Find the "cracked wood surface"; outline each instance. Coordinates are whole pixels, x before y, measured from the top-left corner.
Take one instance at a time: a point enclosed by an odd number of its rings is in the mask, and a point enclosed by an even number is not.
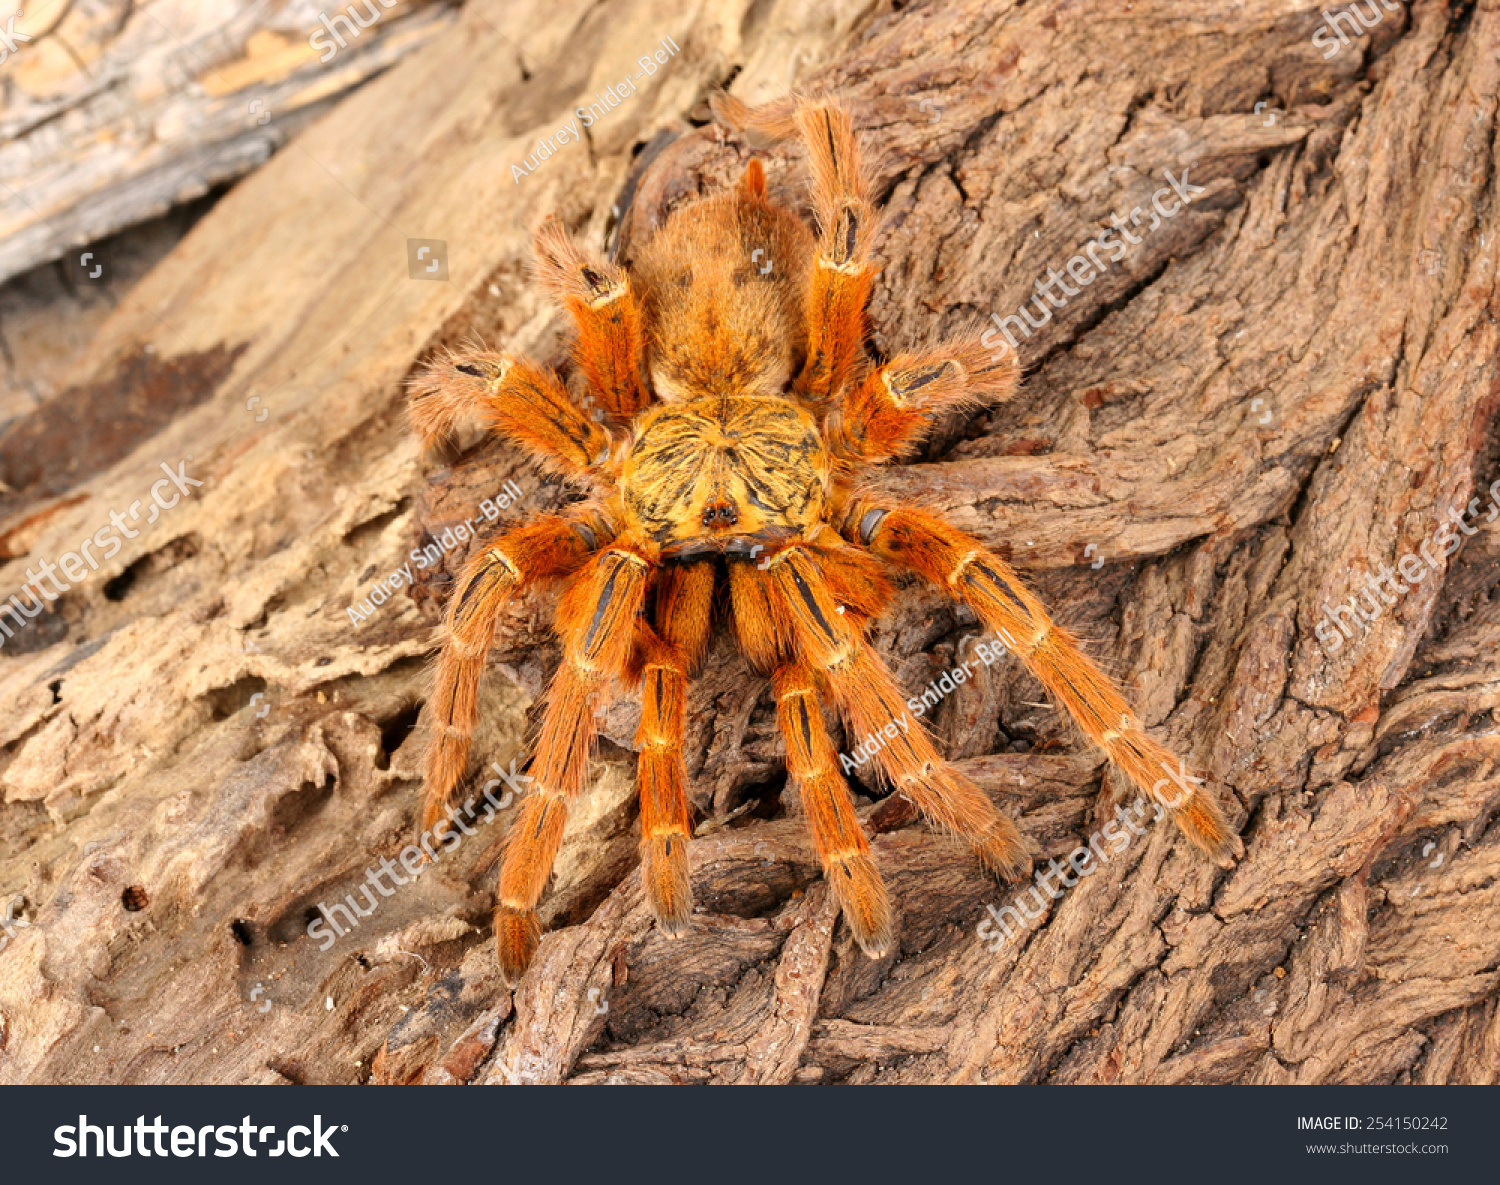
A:
[[[18,917],[0,955],[0,1077],[7,1081],[402,1082],[1495,1082],[1500,1076],[1500,602],[1486,491],[1499,475],[1494,167],[1500,3],[1416,3],[1326,59],[1311,39],[1324,18],[1311,1],[965,4],[561,4],[541,12],[472,2],[447,31],[336,106],[225,198],[113,311],[55,396],[87,430],[92,393],[152,391],[174,414],[132,422],[107,464],[81,468],[45,404],[7,429],[0,516],[8,588],[103,525],[181,457],[206,484],[0,649],[0,887]],[[488,922],[504,811],[323,951],[305,925],[413,839],[427,650],[463,542],[378,605],[370,590],[512,479],[523,491],[507,521],[564,505],[570,494],[493,440],[423,458],[402,426],[402,381],[432,350],[474,334],[561,361],[563,323],[525,280],[529,229],[555,208],[586,241],[631,243],[677,201],[738,175],[748,150],[694,118],[709,87],[730,79],[752,103],[798,86],[843,97],[878,159],[883,271],[871,305],[874,345],[889,354],[1015,311],[1094,237],[1173,178],[1202,189],[1089,284],[1079,282],[1020,349],[1028,379],[1012,404],[950,425],[919,460],[879,479],[1006,551],[1124,685],[1143,720],[1209,778],[1247,843],[1233,871],[1206,864],[1166,827],[1151,826],[992,953],[975,927],[1024,892],[990,882],[965,852],[862,783],[857,804],[898,909],[899,948],[872,963],[836,920],[785,777],[766,684],[719,639],[689,699],[687,759],[700,830],[691,855],[699,914],[681,941],[655,933],[636,870],[629,699],[607,712],[593,788],[571,824],[542,916],[549,930],[514,998],[500,984]],[[1125,793],[1008,657],[960,685],[930,716],[939,743],[1049,857],[1065,862]],[[519,758],[557,654],[542,598],[515,605],[491,665],[476,759]],[[933,591],[908,583],[874,640],[911,693],[976,655],[977,623]],[[1314,636],[1317,620],[1479,498],[1475,532],[1331,655]],[[518,185],[510,167],[668,34],[684,53]],[[447,241],[450,283],[408,278],[406,237]],[[797,153],[766,153],[771,188],[799,193]],[[635,198],[618,229],[610,211],[628,187]],[[633,152],[663,131],[642,174]]]

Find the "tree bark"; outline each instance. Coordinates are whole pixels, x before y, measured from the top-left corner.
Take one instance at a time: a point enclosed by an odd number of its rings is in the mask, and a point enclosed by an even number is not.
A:
[[[231,191],[112,313],[58,395],[0,436],[5,588],[91,535],[180,463],[202,484],[0,648],[0,886],[18,916],[0,954],[0,1078],[36,1082],[1473,1082],[1500,1079],[1500,578],[1487,492],[1499,474],[1494,169],[1500,4],[1412,3],[1343,45],[1314,0],[1137,0],[1133,5],[806,2],[515,6],[474,1],[451,28],[354,93]],[[568,826],[535,963],[513,997],[500,983],[489,923],[496,859],[512,809],[386,897],[356,887],[413,840],[431,630],[471,542],[434,547],[512,480],[521,491],[505,522],[563,506],[574,496],[503,442],[476,437],[424,458],[403,424],[403,380],[435,350],[474,335],[565,364],[565,324],[526,277],[530,229],[554,209],[585,242],[629,247],[676,203],[737,178],[751,149],[701,119],[705,94],[722,83],[752,103],[799,88],[849,105],[886,207],[871,343],[887,356],[1028,309],[1046,324],[1016,337],[1027,380],[1009,405],[949,424],[918,461],[883,474],[880,488],[932,507],[1006,554],[1122,684],[1143,721],[1205,776],[1245,838],[1246,857],[1226,872],[1158,824],[1053,899],[1008,942],[981,942],[978,925],[1022,897],[873,783],[855,787],[899,915],[899,949],[872,963],[839,923],[787,782],[767,684],[719,637],[690,698],[687,760],[700,830],[692,850],[695,926],[678,942],[656,934],[639,885],[629,699],[607,712],[593,789]],[[873,638],[911,694],[969,659],[975,671],[929,715],[940,746],[1060,865],[1130,797],[1013,658],[974,662],[982,627],[936,591],[908,582]],[[475,760],[520,766],[539,695],[558,660],[544,597],[511,611],[490,668]],[[594,94],[639,72],[639,90],[525,176],[512,171]],[[307,923],[350,895],[375,909],[323,950]],[[800,203],[806,179],[795,149],[762,150],[772,190]],[[1114,218],[1127,251],[1083,281],[1069,266]],[[1373,576],[1383,581],[1351,638],[1316,631]],[[371,591],[423,547],[437,558],[388,599]],[[647,77],[640,60],[669,35],[682,51]],[[413,238],[446,264],[447,283],[426,280]],[[1440,524],[1462,510],[1461,549],[1446,555]]]

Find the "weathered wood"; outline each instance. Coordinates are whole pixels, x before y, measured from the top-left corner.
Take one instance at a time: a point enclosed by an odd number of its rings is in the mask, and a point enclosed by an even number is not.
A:
[[[17,43],[0,68],[0,185],[0,280],[145,220],[259,166],[341,94],[389,66],[452,23],[452,10],[422,0],[355,0],[358,24],[333,0],[263,0],[248,6],[223,0],[93,0],[87,3],[51,0],[21,7]],[[72,266],[81,276],[101,265],[97,245],[94,260]],[[344,45],[339,45],[321,19],[325,15]]]
[[[205,484],[0,651],[0,892],[24,896],[23,920],[0,955],[0,1076],[9,1081],[842,1082],[1493,1082],[1500,1077],[1500,673],[1494,593],[1500,542],[1484,510],[1497,469],[1494,160],[1500,9],[1416,3],[1325,59],[1313,0],[1140,0],[1125,8],[948,0],[921,6],[711,3],[691,16],[644,4],[562,3],[545,8],[472,3],[445,34],[348,98],[229,194],[115,312],[70,376],[71,393],[188,382],[196,398],[95,473],[37,454],[34,477],[0,501],[8,588],[97,528],[184,456]],[[623,250],[673,203],[738,175],[747,147],[690,117],[735,69],[732,90],[753,103],[797,85],[844,97],[878,159],[884,269],[871,308],[876,346],[891,353],[1015,311],[1107,225],[1186,173],[1192,198],[1061,303],[1019,350],[1029,376],[1016,401],[951,427],[923,458],[880,479],[1004,549],[1125,685],[1142,718],[1210,777],[1247,843],[1245,859],[1224,872],[1154,825],[991,953],[975,927],[1024,893],[989,881],[964,851],[864,784],[858,802],[899,912],[899,949],[872,963],[835,921],[785,777],[765,683],[720,640],[690,698],[687,757],[701,829],[691,857],[700,913],[679,942],[655,933],[635,869],[631,705],[607,713],[595,787],[571,824],[542,919],[551,928],[513,999],[500,984],[488,925],[496,854],[510,811],[392,894],[324,951],[305,926],[412,840],[426,649],[464,542],[356,625],[346,610],[510,479],[523,491],[507,519],[562,505],[570,495],[492,440],[423,459],[402,425],[402,381],[431,350],[474,333],[561,361],[563,322],[525,279],[529,229],[554,208],[587,241],[605,243],[637,149],[666,128],[622,227]],[[1124,794],[1009,657],[947,695],[931,717],[939,741],[1050,858],[1065,862]],[[529,714],[557,659],[542,599],[518,604],[493,662],[475,756],[502,765],[523,754]],[[973,616],[910,584],[875,639],[912,692],[976,653]],[[1441,519],[1479,497],[1476,532],[1330,654],[1314,635],[1321,615],[1431,539]],[[517,182],[510,167],[669,34],[683,51],[595,127]],[[449,283],[409,278],[406,238],[445,240]],[[795,150],[765,152],[772,188],[800,192]]]

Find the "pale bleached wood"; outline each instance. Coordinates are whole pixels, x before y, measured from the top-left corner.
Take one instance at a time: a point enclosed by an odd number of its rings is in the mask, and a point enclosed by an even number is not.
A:
[[[344,48],[329,39],[320,17],[347,19],[346,7],[327,0],[144,0],[54,0],[23,6],[17,32],[28,37],[0,68],[0,281],[157,215],[261,165],[335,98],[380,72],[451,25],[455,12],[444,4],[402,0],[388,8],[374,0],[355,0],[367,28],[337,24]],[[372,22],[369,5],[382,15]]]
[[[0,649],[0,892],[23,894],[25,926],[0,954],[0,1075],[9,1081],[1494,1082],[1500,1075],[1496,601],[1497,535],[1488,527],[1331,657],[1312,635],[1321,605],[1341,600],[1496,478],[1493,159],[1500,14],[1421,2],[1326,62],[1310,40],[1322,16],[1314,3],[1153,0],[1086,13],[1061,2],[1006,6],[953,1],[926,6],[780,4],[469,6],[451,29],[351,96],[227,196],[107,321],[70,381],[90,391],[154,349],[187,376],[223,369],[204,398],[117,462],[47,496],[21,489],[0,506],[10,588],[39,557],[57,557],[186,454],[207,484],[69,597],[67,638],[42,650]],[[754,102],[798,85],[843,96],[877,154],[877,188],[889,209],[871,318],[882,350],[922,345],[1029,300],[1037,280],[1185,166],[1204,191],[1022,345],[1028,380],[1014,403],[954,427],[919,463],[886,476],[1007,550],[1125,686],[1144,720],[1210,776],[1247,842],[1239,867],[1219,871],[1158,825],[993,954],[974,935],[987,910],[1018,895],[986,879],[963,850],[861,791],[860,809],[900,913],[900,949],[872,964],[824,914],[816,862],[781,772],[764,681],[719,643],[690,699],[687,755],[701,827],[691,860],[700,914],[679,942],[655,933],[634,867],[630,706],[617,707],[543,908],[549,932],[514,999],[499,981],[488,927],[499,820],[323,952],[304,932],[308,910],[341,898],[412,838],[425,650],[446,586],[432,573],[354,628],[346,611],[415,546],[514,478],[525,516],[567,501],[500,443],[423,459],[401,423],[402,380],[430,350],[472,334],[559,359],[562,322],[525,278],[528,232],[554,208],[585,241],[602,245],[636,149],[664,127],[679,133],[641,182],[626,241],[685,195],[739,176],[746,148],[686,119],[738,65],[732,89]],[[954,692],[932,717],[937,737],[1049,858],[1066,859],[1123,792],[1009,659]],[[488,683],[476,758],[504,762],[523,751],[528,712],[556,662],[542,601],[513,610]],[[912,585],[875,636],[906,686],[917,690],[972,652],[973,618]],[[668,34],[684,52],[595,129],[517,184],[510,166]],[[446,240],[450,283],[408,279],[406,238]],[[765,154],[773,190],[799,192],[796,152]],[[103,583],[138,562],[134,583],[113,601]]]

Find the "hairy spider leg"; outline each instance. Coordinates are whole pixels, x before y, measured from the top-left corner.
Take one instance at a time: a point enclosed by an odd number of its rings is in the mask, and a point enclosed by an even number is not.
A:
[[[768,566],[774,555],[770,550],[756,562],[733,562],[728,565],[729,586],[732,610],[731,617],[737,643],[742,653],[762,672],[772,671],[783,660],[772,609],[769,584],[764,577],[764,567]]]
[[[639,662],[642,715],[637,735],[639,753],[637,774],[642,833],[640,849],[646,895],[661,930],[674,938],[685,933],[693,905],[687,849],[692,833],[686,789],[687,777],[683,753],[687,688],[690,671],[699,660],[708,639],[716,572],[711,562],[661,569],[656,587],[657,633],[640,626]]]
[[[427,447],[451,433],[463,417],[476,414],[486,428],[499,432],[523,446],[545,469],[570,478],[591,478],[609,457],[610,437],[602,426],[579,409],[554,373],[526,358],[512,354],[467,350],[443,356],[415,376],[411,384],[410,419]]]
[[[897,355],[839,398],[824,422],[824,436],[830,450],[846,462],[861,461],[872,464],[912,454],[931,428],[937,416],[948,409],[987,406],[1010,399],[1019,381],[1019,369],[1011,353],[998,359],[975,340],[943,342],[929,350]]]
[[[473,730],[478,720],[478,689],[499,617],[515,592],[527,586],[554,581],[575,573],[600,546],[608,543],[614,535],[608,521],[587,508],[569,517],[546,516],[483,543],[468,561],[449,600],[432,692],[428,700],[434,717],[424,759],[423,829],[440,835],[453,790],[465,773]]]
[[[847,537],[891,562],[919,573],[973,609],[1054,696],[1093,743],[1152,801],[1170,811],[1183,834],[1224,868],[1244,851],[1239,837],[1229,829],[1216,801],[1189,778],[1179,758],[1148,736],[1116,687],[1080,649],[1076,639],[1052,621],[1042,604],[1006,563],[976,540],[932,514],[913,508],[887,505],[872,499],[855,499],[845,517]]]
[[[759,667],[775,667],[773,683],[779,726],[787,747],[787,769],[798,786],[824,873],[859,945],[874,958],[888,951],[894,939],[888,897],[857,819],[821,713],[819,685],[815,668],[790,660],[791,638],[778,637],[771,585],[766,575],[775,553],[769,553],[764,567],[741,560],[730,564],[730,584],[741,648]],[[888,604],[893,589],[882,562],[833,538],[833,546],[806,543],[828,582],[836,612],[860,626],[882,613]],[[826,528],[815,528],[821,535],[832,535]]]
[[[870,197],[871,187],[848,113],[836,104],[781,99],[754,109],[724,92],[712,95],[709,102],[717,121],[732,129],[757,133],[772,142],[799,136],[804,145],[813,182],[813,203],[820,234],[811,266],[804,313],[808,332],[806,360],[793,388],[802,399],[817,405],[845,391],[862,364],[862,343],[866,332],[865,311],[876,271],[869,254],[877,223]]]
[[[572,355],[606,411],[616,417],[629,418],[644,408],[652,399],[642,380],[643,331],[640,303],[625,269],[581,249],[554,216],[544,221],[534,239],[535,273],[544,286],[571,315],[578,332]]]
[[[1007,879],[1019,879],[1032,867],[1029,847],[1012,821],[998,811],[983,792],[938,754],[920,721],[912,720],[892,675],[865,638],[859,622],[840,612],[811,550],[794,545],[775,555],[767,571],[771,604],[779,632],[805,664],[820,672],[857,738],[883,732],[886,738],[875,760],[891,780],[932,822],[965,838],[990,870]]]
[[[634,547],[618,543],[595,556],[564,585],[556,611],[556,631],[563,643],[563,661],[550,686],[530,775],[533,780],[510,831],[500,870],[495,926],[500,967],[507,984],[514,986],[527,969],[539,938],[535,907],[550,876],[563,835],[569,804],[584,790],[587,766],[597,729],[595,714],[612,681],[626,673],[636,635],[636,619],[643,605],[652,566]]]
[[[813,198],[820,234],[807,296],[808,345],[806,362],[794,388],[804,399],[820,403],[844,392],[862,363],[862,345],[866,330],[865,312],[876,271],[869,252],[877,221],[869,196],[870,188],[848,113],[836,105],[824,104],[798,106],[794,118],[805,145],[813,178]]]
[[[894,941],[890,902],[865,835],[854,812],[848,786],[839,769],[836,754],[823,719],[816,674],[809,666],[788,663],[777,670],[774,680],[778,724],[787,746],[787,768],[797,785],[824,874],[859,946],[874,959],[890,951]]]

